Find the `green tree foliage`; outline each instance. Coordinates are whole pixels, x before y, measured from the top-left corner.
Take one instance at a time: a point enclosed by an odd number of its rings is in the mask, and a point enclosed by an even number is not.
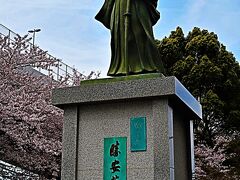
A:
[[[195,129],[197,137],[197,143],[203,143],[213,148],[215,141],[215,137],[218,135],[226,135],[239,134],[240,128],[240,66],[231,52],[227,51],[225,46],[219,42],[218,37],[215,33],[195,27],[190,33],[185,37],[181,28],[177,26],[176,30],[171,32],[170,36],[163,39],[161,41],[157,40],[157,45],[166,69],[167,75],[174,75],[179,79],[202,104],[203,112],[203,120],[201,121],[195,122]],[[237,143],[239,146],[239,140],[236,142],[232,143],[228,150],[239,155],[239,148],[235,148]],[[234,161],[229,162],[229,164],[234,164]]]

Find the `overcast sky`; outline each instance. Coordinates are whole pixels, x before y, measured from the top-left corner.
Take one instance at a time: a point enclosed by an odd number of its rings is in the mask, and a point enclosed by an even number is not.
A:
[[[93,70],[102,72],[102,77],[105,77],[110,63],[110,32],[101,24],[94,19],[94,17],[101,7],[104,0],[0,0],[0,23],[21,35],[26,35],[29,29],[40,28],[42,31],[36,34],[35,43],[52,55],[62,60],[69,65],[78,69],[78,71],[87,73]],[[233,53],[238,60],[240,60],[240,0],[160,0],[158,3],[158,9],[161,14],[161,19],[154,27],[155,39],[161,39],[166,36],[178,26],[183,28],[185,35],[195,27],[199,27],[214,32],[218,35],[220,42],[227,46],[227,49]]]

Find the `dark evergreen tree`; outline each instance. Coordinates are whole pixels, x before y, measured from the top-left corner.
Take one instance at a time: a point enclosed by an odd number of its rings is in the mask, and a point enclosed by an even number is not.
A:
[[[190,33],[185,37],[181,28],[177,26],[176,30],[171,32],[170,36],[161,40],[157,40],[157,45],[166,69],[167,75],[174,75],[179,79],[202,104],[203,112],[203,120],[195,122],[195,128],[197,143],[203,143],[206,145],[213,147],[215,142],[215,135],[231,135],[235,136],[233,145],[230,143],[228,150],[229,152],[233,152],[237,155],[231,160],[225,162],[231,165],[238,164],[234,160],[240,155],[239,148],[240,116],[240,66],[231,52],[227,51],[225,46],[219,42],[218,37],[215,33],[195,27]]]

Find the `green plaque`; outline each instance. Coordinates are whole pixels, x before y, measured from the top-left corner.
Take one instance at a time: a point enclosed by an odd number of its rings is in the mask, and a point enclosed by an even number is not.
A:
[[[127,137],[114,137],[110,138],[104,138],[104,180],[126,180],[127,178]]]
[[[146,151],[147,149],[146,124],[146,117],[135,117],[130,119],[130,137],[131,141],[130,145],[131,151]]]

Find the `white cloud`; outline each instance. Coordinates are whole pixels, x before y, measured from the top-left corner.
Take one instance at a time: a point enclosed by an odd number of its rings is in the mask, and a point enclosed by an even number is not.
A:
[[[62,59],[70,65],[73,65],[81,71],[87,71],[91,68],[97,70],[103,69],[108,66],[109,56],[109,45],[108,38],[102,34],[107,32],[104,27],[97,23],[94,19],[95,14],[100,8],[103,2],[97,2],[94,0],[50,0],[7,0],[9,1],[0,0],[0,22],[12,30],[22,35],[26,34],[29,29],[38,28],[42,29],[42,31],[36,35],[36,43],[42,48],[49,51],[49,53]],[[107,40],[107,42],[102,43]]]
[[[84,9],[95,9],[96,7],[96,3],[92,0],[67,0],[69,1],[63,0],[50,0],[52,1],[46,0],[10,0],[6,1],[4,0],[0,0],[0,3],[2,7],[2,9],[8,8],[9,9],[21,9],[38,8],[53,9],[51,8],[58,9],[70,9],[68,10],[75,9],[81,10]]]
[[[200,20],[204,15],[205,17],[206,10],[205,12],[205,8],[207,4],[207,0],[196,0],[194,1],[190,0],[186,2],[188,3],[187,9],[186,16],[187,14],[186,21],[190,24],[191,24],[195,22]]]
[[[240,30],[239,26],[240,12],[239,13],[240,4],[239,0],[197,0],[195,1],[189,0],[185,16],[182,22],[183,28],[188,31],[192,30],[194,26],[206,29],[215,32],[218,36],[220,41],[225,45],[226,45],[229,50],[233,52],[238,59],[240,59],[240,52],[236,50],[236,45],[240,46]]]

